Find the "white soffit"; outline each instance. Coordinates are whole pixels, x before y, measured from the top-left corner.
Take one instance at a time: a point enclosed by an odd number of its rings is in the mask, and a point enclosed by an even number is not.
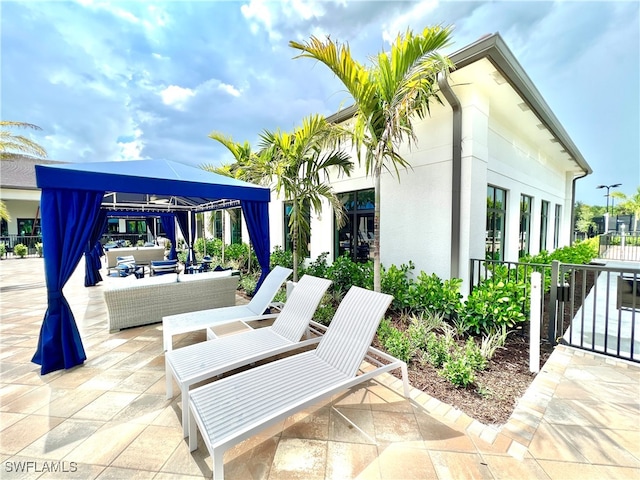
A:
[[[474,89],[489,101],[490,115],[516,133],[524,137],[538,151],[531,154],[545,156],[552,160],[561,161],[566,169],[577,173],[584,171],[566,151],[562,145],[540,118],[538,118],[527,102],[518,94],[509,81],[487,58],[482,58],[451,73],[450,83],[455,93],[462,99]]]

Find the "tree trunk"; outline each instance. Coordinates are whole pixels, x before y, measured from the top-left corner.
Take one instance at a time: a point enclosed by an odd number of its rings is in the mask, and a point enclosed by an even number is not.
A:
[[[299,230],[297,213],[298,215],[297,201],[298,203],[297,197],[294,197],[292,209],[293,231],[291,237],[292,242],[293,258],[293,282],[298,282],[298,236]]]
[[[380,249],[380,181],[381,173],[380,169],[376,168],[374,179],[374,238],[373,245],[374,267],[374,292],[381,292],[381,272]]]

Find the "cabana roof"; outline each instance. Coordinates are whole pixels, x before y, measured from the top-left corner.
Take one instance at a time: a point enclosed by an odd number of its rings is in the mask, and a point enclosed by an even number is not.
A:
[[[102,208],[119,211],[168,212],[185,210],[199,212],[236,206],[243,200],[262,202],[270,202],[270,189],[186,165],[165,160],[139,160],[122,162],[103,162],[76,164],[36,165],[37,184],[38,188],[47,188],[100,191],[105,192]]]

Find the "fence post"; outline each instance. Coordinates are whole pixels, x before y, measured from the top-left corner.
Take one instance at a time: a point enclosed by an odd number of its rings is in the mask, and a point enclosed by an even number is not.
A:
[[[540,341],[541,319],[540,315],[541,307],[541,274],[538,272],[531,272],[531,279],[530,306],[530,341],[529,354],[530,372],[534,373],[538,373],[540,369]]]
[[[553,260],[551,266],[550,294],[549,311],[548,340],[551,346],[556,346],[556,335],[557,331],[556,327],[557,313],[558,306],[557,305],[558,280],[559,276],[559,268],[560,262],[556,260]]]

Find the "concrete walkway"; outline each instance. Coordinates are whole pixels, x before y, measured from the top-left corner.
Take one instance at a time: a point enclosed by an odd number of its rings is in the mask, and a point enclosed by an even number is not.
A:
[[[227,479],[259,479],[564,479],[640,478],[640,366],[558,346],[519,403],[508,423],[500,428],[486,425],[416,389],[408,401],[401,396],[401,382],[390,375],[335,396],[238,445],[224,456]],[[83,288],[83,271],[75,273],[65,290],[80,329],[88,359],[83,366],[40,377],[38,366],[29,362],[35,350],[46,301],[41,259],[0,260],[0,478],[163,479],[211,478],[211,461],[203,445],[192,454],[181,434],[179,397],[165,401],[161,324],[108,334],[102,291],[109,282],[137,281],[133,279],[107,278],[99,287]],[[203,340],[203,334],[190,334],[180,339],[183,345]],[[359,426],[368,436],[362,435],[343,420],[336,410]]]

